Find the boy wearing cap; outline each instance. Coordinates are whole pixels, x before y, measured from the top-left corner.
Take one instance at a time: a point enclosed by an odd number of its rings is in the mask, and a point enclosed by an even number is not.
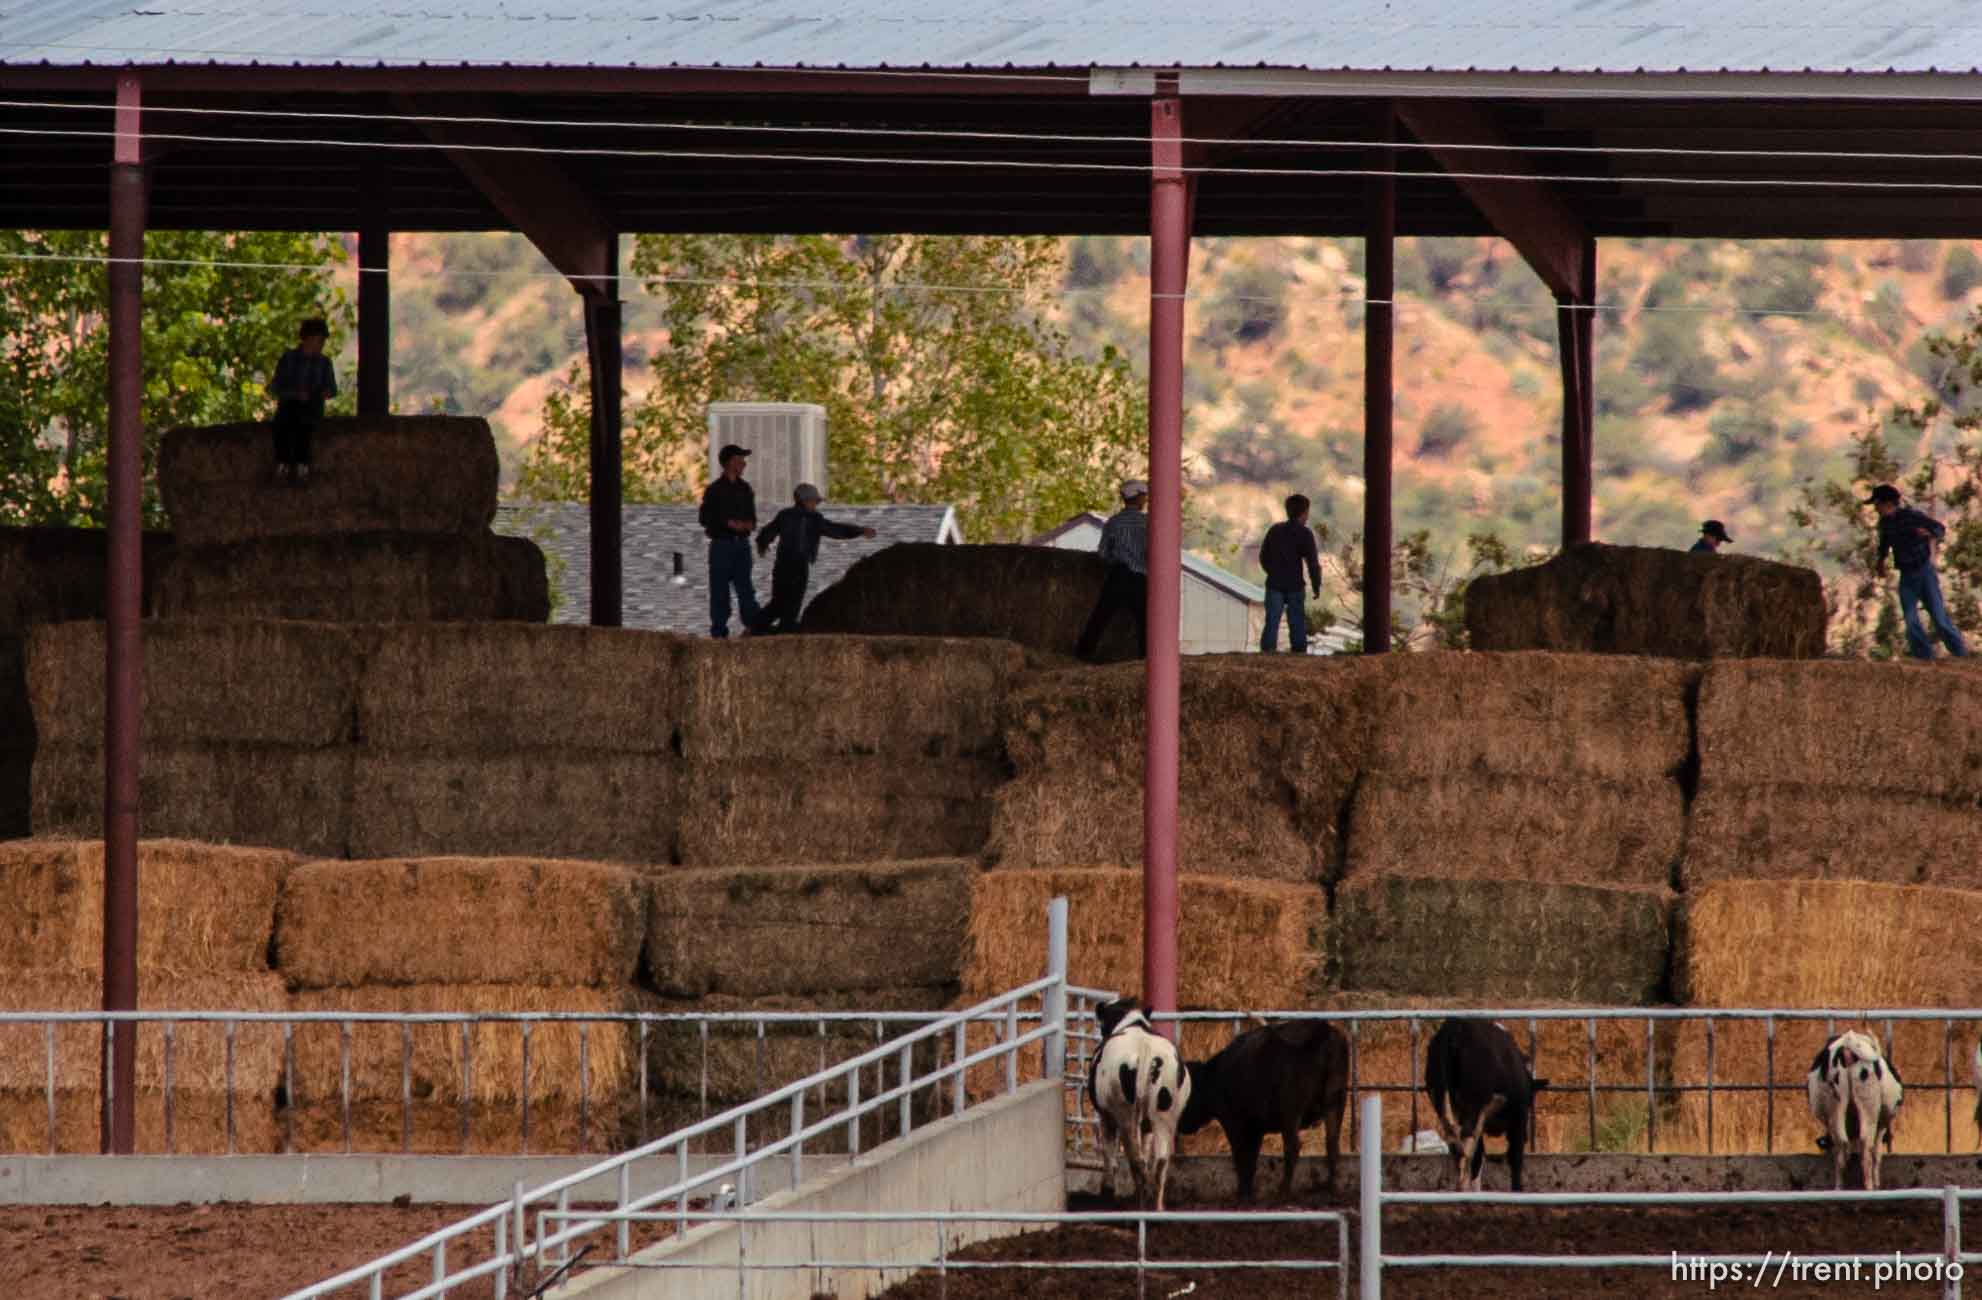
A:
[[[750,536],[757,525],[753,490],[742,477],[750,450],[727,444],[719,450],[718,461],[722,473],[706,487],[697,517],[709,540],[709,564],[712,637],[727,639],[733,593],[746,635],[761,617],[752,582]]]
[[[1933,659],[1932,642],[1919,623],[1919,607],[1924,602],[1935,631],[1954,657],[1967,657],[1964,639],[1948,617],[1933,561],[1933,544],[1945,537],[1945,526],[1923,513],[1902,505],[1900,493],[1892,484],[1881,484],[1867,500],[1879,514],[1879,544],[1874,572],[1882,578],[1889,552],[1899,568],[1899,593],[1909,650],[1914,657],[1925,660]]]
[[[1701,528],[1701,536],[1690,549],[1690,553],[1716,553],[1721,545],[1733,543],[1733,539],[1727,533],[1721,521],[1709,520],[1704,522]]]
[[[831,521],[817,511],[822,496],[814,485],[802,482],[794,491],[794,505],[784,508],[757,535],[758,557],[765,555],[774,539],[778,544],[778,555],[774,562],[770,603],[750,629],[757,634],[797,631],[811,564],[816,560],[821,537],[849,540],[855,538],[873,539],[877,533],[871,528]]]
[[[338,392],[333,366],[322,353],[328,334],[326,322],[318,317],[301,322],[298,346],[282,353],[265,391],[278,400],[273,423],[273,439],[277,479],[304,483],[310,474],[312,433],[323,417],[325,400]]]
[[[1259,560],[1267,576],[1264,626],[1260,648],[1263,654],[1277,651],[1279,625],[1284,611],[1288,625],[1290,646],[1296,655],[1308,652],[1303,569],[1317,596],[1322,585],[1315,534],[1307,524],[1311,503],[1305,495],[1295,494],[1285,500],[1287,519],[1270,527],[1260,545]]]
[[[1076,657],[1091,662],[1101,637],[1117,613],[1127,609],[1133,616],[1139,654],[1146,655],[1147,547],[1147,483],[1130,479],[1119,488],[1124,507],[1105,523],[1097,552],[1108,566],[1100,596],[1076,644]]]

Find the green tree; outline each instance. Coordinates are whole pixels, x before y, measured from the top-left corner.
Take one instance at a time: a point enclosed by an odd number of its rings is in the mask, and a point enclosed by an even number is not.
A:
[[[352,315],[347,297],[331,283],[331,270],[346,257],[339,241],[317,234],[148,233],[143,288],[144,521],[149,528],[167,525],[153,475],[160,436],[175,426],[263,418],[273,407],[263,388],[280,352],[294,344],[299,319],[320,314],[333,326],[329,356],[349,331]],[[108,278],[104,264],[86,259],[108,256],[107,236],[100,232],[0,232],[0,368],[0,525],[105,524],[108,405]],[[356,376],[343,375],[337,410],[350,409]],[[301,266],[301,271],[218,265],[231,262]]]
[[[652,360],[654,382],[643,399],[629,405],[623,438],[627,500],[691,500],[706,476],[705,405],[722,400],[809,401],[827,407],[830,489],[840,501],[951,502],[972,540],[1016,539],[1110,500],[1117,480],[1145,467],[1146,395],[1123,355],[1108,346],[1097,359],[1079,355],[1045,313],[1065,274],[1063,242],[1037,238],[643,236],[636,242],[632,268],[663,301],[668,340]],[[575,368],[543,408],[542,429],[519,476],[519,494],[542,499],[580,499],[586,492],[589,398]],[[973,286],[945,292],[917,286]]]
[[[1491,532],[1472,533],[1467,539],[1467,558],[1464,564],[1435,545],[1428,530],[1417,530],[1397,539],[1393,547],[1391,641],[1393,650],[1465,649],[1467,645],[1464,598],[1466,587],[1473,579],[1542,562],[1548,553],[1520,555]],[[1344,535],[1320,524],[1316,529],[1322,559],[1324,592],[1308,607],[1312,631],[1321,632],[1338,626],[1351,635],[1352,645],[1360,647],[1363,630],[1362,605],[1366,585],[1361,532]]]
[[[1884,658],[1903,653],[1903,636],[1895,608],[1896,576],[1874,572],[1878,546],[1875,513],[1863,503],[1874,485],[1891,481],[1914,506],[1940,519],[1949,529],[1937,559],[1950,616],[1967,636],[1982,634],[1982,411],[1961,400],[1982,385],[1982,310],[1977,310],[1959,333],[1928,335],[1924,347],[1945,370],[1944,401],[1937,397],[1895,406],[1852,437],[1848,480],[1805,481],[1790,515],[1799,532],[1790,555],[1831,575],[1826,584],[1833,648],[1844,654]],[[1902,459],[1892,446],[1902,440],[1917,449]]]

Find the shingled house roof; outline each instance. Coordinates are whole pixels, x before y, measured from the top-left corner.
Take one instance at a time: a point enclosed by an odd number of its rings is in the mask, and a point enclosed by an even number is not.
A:
[[[626,505],[622,512],[623,595],[622,622],[625,627],[706,635],[709,630],[707,544],[694,505]],[[499,505],[494,532],[531,538],[545,551],[554,589],[554,622],[583,624],[590,621],[589,505],[581,502],[518,502]],[[911,505],[827,505],[822,510],[831,519],[875,529],[875,540],[823,541],[808,591],[808,602],[861,558],[898,542],[961,543],[962,535],[952,507]],[[760,601],[768,599],[771,567],[767,560],[754,565],[753,578]],[[681,556],[681,584],[674,582],[675,555]],[[733,619],[732,634],[741,631]]]

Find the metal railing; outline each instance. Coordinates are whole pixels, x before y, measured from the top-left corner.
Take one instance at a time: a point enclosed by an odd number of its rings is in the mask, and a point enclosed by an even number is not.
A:
[[[907,1276],[918,1270],[935,1271],[942,1287],[951,1272],[988,1271],[1011,1272],[1134,1272],[1139,1298],[1146,1294],[1149,1274],[1235,1270],[1270,1272],[1335,1272],[1340,1300],[1346,1300],[1349,1292],[1348,1221],[1342,1212],[1294,1211],[1102,1212],[885,1211],[877,1212],[705,1212],[689,1214],[692,1222],[733,1222],[739,1226],[735,1261],[611,1259],[595,1266],[671,1271],[735,1272],[741,1285],[744,1274],[762,1271],[858,1271]],[[934,1227],[934,1252],[926,1257],[767,1259],[747,1245],[749,1228],[780,1223],[930,1224]],[[1150,1225],[1333,1225],[1338,1246],[1334,1259],[1245,1257],[1225,1258],[1195,1254],[1188,1258],[1153,1257],[1148,1250]],[[1056,1229],[1090,1226],[1135,1226],[1136,1251],[1133,1259],[1056,1258],[1049,1260],[979,1259],[959,1258],[950,1239],[953,1227],[974,1224],[997,1224]],[[663,1221],[667,1216],[641,1212],[581,1214],[542,1213],[545,1221],[590,1220],[637,1223]]]
[[[1672,1280],[1746,1284],[1759,1289],[1769,1278],[1765,1266],[1777,1265],[1776,1284],[1789,1268],[1791,1256],[1807,1265],[1828,1264],[1860,1271],[1877,1287],[1884,1283],[1940,1282],[1944,1300],[1960,1300],[1966,1265],[1982,1261],[1982,1252],[1965,1251],[1962,1244],[1962,1203],[1982,1199],[1982,1190],[1956,1187],[1870,1191],[1822,1192],[1585,1193],[1385,1192],[1380,1144],[1372,1144],[1359,1152],[1360,1300],[1381,1300],[1384,1270],[1418,1268],[1577,1269],[1654,1268],[1689,1272]],[[1383,1250],[1383,1219],[1386,1206],[1615,1207],[1686,1207],[1711,1209],[1760,1204],[1776,1209],[1843,1203],[1909,1202],[1938,1202],[1942,1215],[1943,1245],[1941,1252],[1894,1252],[1872,1256],[1772,1252],[1766,1255],[1697,1253],[1653,1255],[1611,1254],[1442,1254],[1388,1255]],[[1364,1131],[1382,1132],[1382,1098],[1373,1094],[1361,1100],[1360,1121]]]
[[[690,1198],[705,1188],[732,1185],[738,1210],[754,1200],[755,1173],[772,1160],[787,1159],[792,1186],[802,1182],[806,1145],[843,1134],[849,1154],[859,1154],[861,1118],[893,1110],[903,1137],[913,1130],[915,1096],[948,1085],[954,1114],[968,1107],[965,1072],[982,1064],[1001,1063],[1004,1093],[1017,1090],[1020,1053],[1038,1043],[1043,1077],[1053,1077],[1064,1064],[1066,899],[1049,903],[1049,972],[1038,980],[912,1030],[852,1059],[533,1190],[517,1186],[516,1196],[338,1276],[291,1294],[286,1300],[312,1300],[362,1285],[372,1300],[383,1300],[388,1273],[430,1258],[432,1281],[404,1294],[403,1300],[426,1300],[478,1279],[491,1278],[496,1300],[505,1300],[528,1264],[540,1271],[571,1268],[574,1244],[608,1227],[614,1228],[616,1257],[631,1254],[631,1214],[672,1203],[676,1232],[685,1230],[692,1214]],[[601,1211],[571,1214],[574,1190],[607,1177],[617,1181],[614,1217]],[[689,1167],[691,1143],[725,1134],[734,1145],[732,1159],[692,1174]],[[753,1147],[749,1134],[753,1117],[789,1114],[788,1132]],[[925,1069],[918,1065],[918,1048],[947,1036],[954,1048],[950,1061]],[[842,1106],[819,1118],[808,1118],[805,1099],[816,1089],[845,1098]],[[638,1194],[633,1187],[636,1170],[649,1178],[670,1154],[676,1163],[672,1179]],[[861,1079],[868,1068],[894,1067],[895,1085],[863,1094]],[[972,1024],[998,1025],[998,1042],[973,1052],[966,1041]],[[480,1259],[457,1267],[453,1260],[476,1248],[484,1232],[493,1242]],[[1021,1030],[1022,1003],[1036,1001],[1034,1029]],[[558,1227],[543,1213],[531,1235],[531,1215],[554,1210]]]
[[[885,1043],[888,1034],[935,1023],[952,1014],[942,1011],[793,1011],[636,1013],[584,1012],[272,1012],[150,1010],[0,1012],[0,1035],[18,1059],[39,1055],[46,1112],[44,1153],[59,1152],[58,1100],[69,1090],[95,1091],[101,1080],[97,1047],[114,1061],[116,1023],[138,1024],[141,1047],[156,1033],[160,1081],[144,1091],[162,1105],[162,1151],[174,1155],[182,1144],[178,1113],[196,1090],[186,1086],[184,1060],[192,1027],[218,1026],[219,1040],[202,1048],[220,1059],[219,1113],[223,1130],[215,1146],[234,1155],[251,1106],[274,1111],[279,1131],[278,1154],[296,1151],[298,1113],[310,1105],[328,1108],[335,1118],[335,1147],[370,1154],[412,1150],[416,1116],[447,1105],[416,1099],[415,1032],[450,1031],[460,1151],[489,1150],[476,1122],[512,1117],[518,1154],[532,1154],[533,1124],[553,1100],[575,1099],[578,1147],[585,1150],[597,1139],[647,1142],[655,1107],[692,1106],[696,1119],[712,1115],[712,1059],[728,1043],[747,1041],[754,1063],[748,1095],[758,1096],[791,1078],[771,1065],[772,1044],[817,1039],[817,1073],[864,1050],[860,1038]],[[354,1088],[354,1037],[367,1025],[398,1030],[396,1086],[397,1140],[370,1139],[353,1122],[354,1106],[379,1099],[375,1090]],[[594,1082],[595,1038],[608,1031],[624,1034],[638,1066],[624,1098],[635,1110],[623,1133],[594,1111],[605,1098]],[[476,1099],[475,1083],[492,1079],[475,1043],[488,1025],[513,1029],[518,1067],[512,1099],[499,1104]],[[654,1076],[654,1054],[663,1035],[692,1036],[698,1057],[691,1093],[665,1087]],[[240,1059],[256,1047],[255,1036],[280,1034],[280,1091],[242,1086]],[[576,1025],[577,1050],[567,1078],[550,1074],[533,1046],[548,1028]],[[335,1069],[304,1076],[297,1066],[297,1036],[314,1029],[338,1035]],[[58,1036],[86,1028],[92,1032],[87,1066],[64,1073]],[[950,1045],[942,1039],[932,1047],[940,1056]]]
[[[1398,1011],[1190,1011],[1155,1015],[1157,1023],[1225,1025],[1233,1037],[1248,1028],[1254,1015],[1273,1021],[1319,1019],[1335,1023],[1349,1039],[1348,1145],[1355,1147],[1360,1129],[1359,1103],[1366,1094],[1402,1094],[1410,1109],[1410,1133],[1419,1131],[1423,1052],[1438,1024],[1447,1017],[1481,1017],[1503,1022],[1527,1051],[1536,1074],[1552,1081],[1540,1102],[1556,1113],[1567,1095],[1581,1098],[1586,1150],[1624,1149],[1605,1145],[1614,1112],[1624,1111],[1632,1148],[1651,1154],[1682,1144],[1714,1154],[1787,1153],[1802,1149],[1779,1145],[1776,1110],[1782,1096],[1799,1107],[1806,1095],[1805,1073],[1818,1048],[1841,1028],[1868,1027],[1903,1075],[1909,1116],[1930,1105],[1942,1113],[1943,1152],[1955,1154],[1956,1115],[1968,1116],[1976,1084],[1966,1066],[1970,1054],[1956,1049],[1958,1025],[1982,1029],[1982,1009],[1846,1008],[1530,1008],[1457,1008]],[[1099,1040],[1091,1010],[1116,994],[1070,985],[1068,1088],[1070,1158],[1080,1165],[1098,1158],[1097,1124],[1085,1103],[1085,1073]],[[1624,1082],[1602,1068],[1599,1026],[1643,1024],[1643,1081]],[[1408,1076],[1371,1078],[1365,1064],[1365,1042],[1375,1031],[1406,1029]],[[1726,1125],[1716,1126],[1717,1102],[1760,1096],[1760,1149],[1726,1143]],[[1932,1024],[1941,1029],[1939,1050],[1927,1069],[1892,1050],[1895,1025]],[[1760,1061],[1731,1060],[1719,1041],[1730,1025],[1760,1025]],[[1675,1035],[1698,1026],[1697,1077],[1672,1078]],[[1566,1022],[1583,1026],[1581,1052],[1542,1051],[1541,1026]],[[1674,1109],[1688,1096],[1701,1101],[1686,1127],[1689,1143],[1673,1141]]]

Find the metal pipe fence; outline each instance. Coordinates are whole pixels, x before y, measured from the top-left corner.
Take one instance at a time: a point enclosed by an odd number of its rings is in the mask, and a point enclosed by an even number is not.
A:
[[[1359,1267],[1361,1300],[1381,1300],[1384,1271],[1411,1268],[1592,1269],[1658,1268],[1673,1271],[1673,1279],[1748,1285],[1757,1289],[1770,1281],[1769,1267],[1776,1268],[1773,1285],[1779,1285],[1793,1257],[1806,1269],[1817,1264],[1853,1269],[1853,1280],[1871,1280],[1875,1289],[1887,1283],[1939,1282],[1944,1300],[1961,1300],[1966,1266],[1982,1261],[1982,1253],[1963,1249],[1962,1203],[1982,1199],[1982,1189],[1955,1187],[1863,1191],[1649,1193],[1621,1192],[1554,1193],[1436,1192],[1391,1192],[1383,1188],[1382,1153],[1374,1144],[1359,1152]],[[1941,1211],[1943,1248],[1938,1252],[1892,1252],[1875,1256],[1806,1253],[1648,1255],[1585,1253],[1563,1254],[1516,1253],[1391,1255],[1383,1250],[1384,1211],[1388,1206],[1611,1207],[1623,1209],[1655,1207],[1715,1209],[1754,1204],[1779,1209],[1807,1205],[1892,1203],[1935,1202]],[[1363,1130],[1382,1132],[1382,1097],[1373,1093],[1359,1103]]]
[[[671,1205],[677,1231],[685,1230],[700,1192],[721,1186],[741,1211],[758,1197],[759,1172],[772,1160],[787,1160],[793,1186],[803,1181],[807,1149],[845,1134],[858,1152],[859,1120],[869,1115],[899,1114],[904,1137],[914,1124],[912,1098],[950,1088],[958,1112],[969,1104],[963,1084],[966,1071],[1001,1063],[1005,1090],[1017,1088],[1016,1057],[1036,1045],[1042,1066],[1064,1050],[1064,1022],[1050,1018],[1065,970],[1053,970],[1039,980],[918,1027],[840,1064],[531,1190],[518,1186],[513,1198],[344,1273],[290,1295],[284,1300],[312,1300],[361,1286],[373,1300],[384,1300],[386,1277],[403,1266],[431,1260],[431,1282],[404,1294],[403,1300],[426,1300],[483,1277],[491,1278],[496,1300],[506,1300],[513,1288],[522,1294],[526,1266],[543,1273],[571,1267],[574,1245],[610,1227],[622,1255],[629,1246],[629,1214]],[[616,1217],[570,1210],[574,1190],[607,1176],[617,1179]],[[696,1174],[687,1167],[691,1143],[730,1141],[734,1157]],[[752,1142],[752,1120],[789,1115],[789,1128],[774,1139]],[[894,1084],[865,1091],[858,1081],[863,1071],[893,1066],[899,1072]],[[975,1022],[993,1025],[997,1041],[974,1052],[967,1049],[966,1032]],[[951,1060],[931,1065],[915,1049],[947,1040],[955,1046]],[[1049,903],[1049,928],[1065,936],[1066,900]],[[807,1100],[818,1089],[843,1103],[808,1113]],[[1030,1002],[1032,1029],[1021,1030],[1020,1007]],[[1064,937],[1049,945],[1049,952],[1065,953]],[[635,1177],[650,1185],[636,1194]]]
[[[917,1271],[935,1271],[945,1281],[948,1273],[975,1271],[1134,1272],[1139,1296],[1145,1294],[1150,1274],[1231,1270],[1298,1273],[1334,1272],[1339,1296],[1346,1300],[1349,1292],[1348,1219],[1342,1212],[1299,1211],[1029,1212],[968,1211],[838,1212],[710,1212],[690,1213],[689,1222],[728,1222],[738,1224],[737,1258],[733,1261],[637,1260],[625,1252],[591,1266],[736,1275],[740,1294],[745,1273],[768,1271],[859,1271],[906,1277]],[[747,1245],[749,1228],[781,1223],[926,1224],[933,1226],[934,1253],[926,1257],[766,1259]],[[956,1257],[949,1229],[970,1224],[999,1224],[1041,1229],[1092,1226],[1133,1226],[1137,1232],[1134,1259],[981,1260]],[[1150,1255],[1149,1228],[1167,1225],[1274,1224],[1334,1227],[1337,1247],[1333,1259]],[[670,1217],[646,1212],[575,1214],[546,1211],[541,1216],[546,1224],[569,1220],[603,1220],[621,1224],[668,1221]]]
[[[1941,1152],[1957,1154],[1956,1133],[1967,1128],[1980,1081],[1962,1073],[1982,1024],[1982,1009],[1848,1008],[1594,1008],[1426,1009],[1411,1011],[1188,1011],[1153,1015],[1158,1025],[1223,1025],[1234,1038],[1260,1017],[1270,1021],[1323,1019],[1336,1024],[1350,1040],[1350,1074],[1346,1145],[1360,1150],[1360,1100],[1371,1093],[1408,1101],[1410,1133],[1420,1131],[1423,1053],[1433,1031],[1447,1016],[1501,1020],[1526,1050],[1537,1076],[1551,1079],[1539,1102],[1546,1111],[1561,1115],[1567,1096],[1580,1100],[1578,1150],[1648,1153],[1772,1154],[1808,1151],[1778,1131],[1777,1108],[1787,1100],[1793,1115],[1804,1115],[1807,1065],[1833,1033],[1855,1027],[1871,1031],[1902,1075],[1908,1116],[1930,1107],[1941,1116]],[[1099,1164],[1098,1123],[1085,1101],[1086,1073],[1099,1041],[1092,1009],[1118,995],[1104,990],[1069,986],[1067,1073],[1070,1160],[1078,1165]],[[1607,1069],[1599,1027],[1643,1027],[1643,1081],[1622,1081],[1617,1069]],[[1408,1075],[1371,1077],[1366,1064],[1367,1041],[1383,1031],[1408,1043]],[[1896,1025],[1937,1027],[1939,1043],[1925,1069],[1892,1051]],[[1732,1025],[1759,1026],[1760,1058],[1732,1057],[1720,1042]],[[1541,1050],[1542,1025],[1581,1024],[1580,1051]],[[1729,1103],[1753,1098],[1741,1119],[1760,1111],[1759,1140],[1741,1141],[1727,1123]],[[1677,1075],[1678,1042],[1689,1030],[1697,1035],[1691,1055],[1698,1071]]]

